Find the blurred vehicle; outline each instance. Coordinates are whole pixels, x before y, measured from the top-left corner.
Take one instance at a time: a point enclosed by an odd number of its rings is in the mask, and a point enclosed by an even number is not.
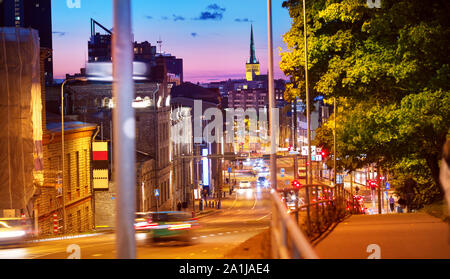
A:
[[[187,242],[191,242],[192,238],[192,230],[200,226],[197,219],[192,217],[191,213],[174,211],[169,211],[167,212],[158,212],[136,213],[135,224],[135,231],[142,233],[146,232],[150,234],[154,242],[165,240],[172,240],[174,239]]]
[[[0,245],[18,244],[26,241],[31,239],[33,235],[33,232],[31,219],[25,218],[0,218]]]
[[[354,198],[354,213],[357,214],[366,214],[365,201],[364,197],[360,195],[355,195]]]
[[[239,189],[251,189],[251,185],[249,181],[241,181],[239,184]]]
[[[259,170],[259,174],[260,176],[264,176],[266,177],[270,175],[269,171],[267,167],[262,167],[260,171]]]
[[[286,206],[288,209],[288,213],[295,211],[296,206],[297,198],[296,194],[293,192],[289,192],[291,193],[287,193],[285,197],[282,197],[282,201],[286,204]],[[299,199],[298,197],[298,206],[300,211],[304,211],[307,209],[305,208],[300,208],[305,205],[305,203],[304,198],[300,197]]]
[[[269,184],[267,180],[266,181],[266,177],[262,176],[259,176],[257,182],[257,186],[267,188],[269,187]]]
[[[252,197],[253,193],[253,190],[249,181],[241,181],[237,190],[237,193],[240,194],[245,194],[247,198],[248,198]]]

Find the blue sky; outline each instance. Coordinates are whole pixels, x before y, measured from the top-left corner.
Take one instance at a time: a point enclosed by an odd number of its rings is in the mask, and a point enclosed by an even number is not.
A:
[[[263,0],[174,0],[170,1],[142,0],[132,0],[133,30],[135,41],[148,41],[154,46],[160,37],[163,42],[162,50],[184,59],[184,73],[186,81],[209,81],[245,77],[245,63],[249,55],[250,33],[250,24],[253,24],[257,57],[260,61],[262,74],[267,72],[267,1]],[[52,0],[54,63],[56,77],[65,76],[66,73],[75,73],[83,66],[87,56],[87,44],[90,34],[90,18],[93,18],[108,28],[112,28],[112,0],[80,0],[81,8],[69,8],[66,0]],[[285,78],[278,66],[279,58],[277,49],[281,47],[286,49],[281,36],[290,29],[291,21],[287,10],[281,7],[283,0],[273,0],[273,16],[275,67],[276,78]]]

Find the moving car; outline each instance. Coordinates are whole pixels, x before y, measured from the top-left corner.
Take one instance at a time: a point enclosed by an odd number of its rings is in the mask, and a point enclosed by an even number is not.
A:
[[[192,230],[199,227],[198,220],[192,217],[191,213],[174,211],[168,211],[166,212],[159,212],[137,213],[136,212],[135,227],[136,232],[146,232],[150,234],[154,242],[165,240],[179,240],[187,242],[190,242],[192,238]]]
[[[267,182],[266,177],[262,176],[259,176],[257,181],[257,185],[260,187],[262,187],[267,188],[269,185],[268,180]]]
[[[13,244],[18,244],[26,241],[32,238],[33,234],[32,226],[31,224],[31,220],[27,218],[0,218],[0,244],[7,244],[5,245]]]

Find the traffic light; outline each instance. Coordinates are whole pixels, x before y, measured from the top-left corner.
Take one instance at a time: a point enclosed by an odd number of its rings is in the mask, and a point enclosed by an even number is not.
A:
[[[321,155],[323,159],[324,158],[328,157],[328,151],[325,149],[324,149],[321,151]]]
[[[293,180],[292,182],[292,186],[297,189],[299,189],[301,186],[300,182],[297,180]]]

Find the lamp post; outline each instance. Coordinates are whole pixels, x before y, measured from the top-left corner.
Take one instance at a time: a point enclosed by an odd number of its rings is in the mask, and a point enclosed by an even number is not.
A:
[[[116,158],[114,162],[115,180],[117,187],[116,242],[117,258],[122,259],[132,259],[136,258],[136,246],[134,225],[134,221],[136,197],[135,184],[136,186],[136,168],[135,164],[136,160],[135,153],[136,148],[135,141],[136,127],[134,110],[132,104],[134,97],[132,33],[131,20],[131,0],[114,0],[113,4],[114,10],[114,32],[112,45],[113,61],[113,95],[116,101],[113,113],[114,131],[113,136],[115,144],[114,151]]]
[[[274,78],[273,45],[272,20],[272,4],[271,0],[267,0],[268,12],[268,51],[269,61],[268,66],[269,78],[268,82],[269,88],[269,102],[270,124],[270,138],[271,142],[270,161],[270,167],[271,185],[272,189],[277,189],[277,157],[276,136],[275,129],[278,128],[275,124],[275,99]]]
[[[61,139],[61,147],[62,169],[62,177],[61,184],[62,196],[63,218],[63,230],[65,234],[67,231],[66,220],[65,199],[64,175],[65,163],[65,139],[64,118],[64,87],[68,81],[87,81],[87,79],[85,78],[66,78],[61,85]]]
[[[310,97],[309,90],[308,59],[308,55],[307,32],[306,8],[305,0],[303,0],[303,5],[304,27],[304,32],[305,54],[305,64],[306,98],[307,122],[307,132],[308,150],[306,166],[307,180],[307,184],[312,184],[311,163],[311,133],[310,110]],[[307,207],[307,223],[308,231],[310,231],[311,222],[310,221],[310,207]],[[305,192],[305,199],[307,205],[310,201],[309,196],[309,189],[310,188],[306,187]]]

